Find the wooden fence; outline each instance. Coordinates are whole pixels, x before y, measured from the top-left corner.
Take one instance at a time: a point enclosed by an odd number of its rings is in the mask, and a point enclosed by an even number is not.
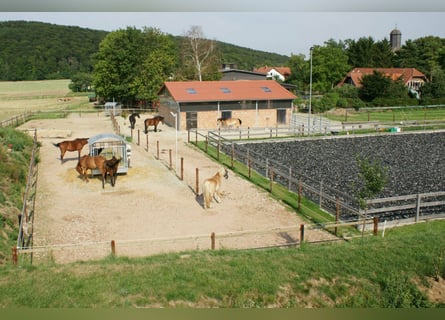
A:
[[[73,254],[76,250],[82,252],[82,259],[100,259],[111,256],[136,257],[172,252],[183,252],[201,250],[217,250],[221,249],[244,250],[254,250],[283,247],[299,247],[302,243],[311,244],[318,244],[336,241],[344,241],[348,239],[333,236],[317,239],[311,236],[311,232],[321,229],[334,229],[353,226],[360,227],[366,223],[366,235],[378,235],[378,222],[375,218],[364,221],[359,221],[322,224],[304,224],[293,226],[287,226],[261,230],[248,230],[232,232],[211,232],[207,234],[177,236],[161,238],[126,240],[115,240],[95,242],[51,245],[45,246],[37,246],[26,248],[21,248],[13,253],[17,262],[17,256],[23,257],[20,261],[24,262],[28,256],[35,256],[37,261],[74,262],[79,255]],[[264,239],[269,239],[266,245]],[[254,239],[258,239],[257,245]]]
[[[13,254],[13,263],[18,264],[18,257],[17,252],[25,249],[32,248],[33,244],[33,230],[35,207],[38,173],[38,162],[36,158],[38,152],[37,131],[34,135],[33,147],[28,172],[26,186],[23,197],[23,206],[21,212],[18,216],[18,225],[19,227],[17,241],[17,246],[12,248]],[[32,255],[29,255],[31,262],[32,264]]]

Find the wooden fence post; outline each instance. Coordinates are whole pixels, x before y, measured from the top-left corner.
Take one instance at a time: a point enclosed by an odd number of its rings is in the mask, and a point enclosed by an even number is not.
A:
[[[149,149],[148,135],[148,133],[146,136],[146,150],[148,153]]]
[[[231,167],[233,171],[234,163],[234,144],[232,141],[231,152]]]
[[[340,215],[340,204],[338,199],[336,199],[336,224],[338,223]],[[335,235],[337,235],[337,231],[338,229],[336,226],[334,230]]]
[[[180,172],[180,178],[181,182],[183,180],[184,172],[184,159],[185,158],[181,157],[181,161]]]
[[[298,188],[298,210],[301,210],[301,206],[302,192],[302,185],[300,180]]]
[[[214,250],[215,250],[215,243],[216,237],[214,232],[212,232],[211,235],[211,249]]]
[[[304,224],[300,224],[300,244],[304,242]]]
[[[274,174],[273,168],[270,168],[270,190],[271,194],[273,190]]]
[[[190,129],[186,132],[188,133],[187,136],[187,143],[190,143]]]
[[[169,149],[169,167],[171,171],[172,169],[172,149]]]
[[[196,195],[199,195],[199,168],[196,168],[196,174],[195,185]]]
[[[377,216],[376,215],[373,219],[374,226],[373,230],[373,234],[376,236],[378,233],[378,227],[379,217]]]
[[[248,176],[250,180],[251,177],[251,161],[249,157],[248,162]]]
[[[13,265],[17,265],[18,263],[18,252],[17,247],[12,247],[12,261]]]
[[[138,129],[138,137],[137,144],[139,147],[140,143],[140,129]]]
[[[159,145],[159,141],[157,141],[157,157],[158,161],[160,158],[159,153],[160,155]]]
[[[111,243],[111,253],[113,257],[116,255],[115,240],[112,240]]]

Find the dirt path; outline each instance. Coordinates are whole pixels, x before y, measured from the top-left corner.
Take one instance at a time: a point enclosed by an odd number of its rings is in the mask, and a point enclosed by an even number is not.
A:
[[[131,167],[126,175],[119,175],[114,189],[108,182],[103,190],[99,178],[90,179],[89,184],[82,181],[74,168],[77,163],[77,152],[70,152],[65,155],[66,161],[61,165],[59,149],[53,146],[54,142],[81,137],[89,137],[102,133],[113,133],[110,118],[102,115],[82,115],[60,120],[34,120],[23,125],[20,129],[36,131],[41,144],[39,174],[34,230],[34,246],[74,244],[62,249],[52,249],[50,258],[60,263],[104,257],[110,253],[110,242],[115,239],[117,255],[137,256],[169,251],[210,248],[210,233],[215,232],[217,236],[216,248],[244,248],[268,246],[298,240],[298,231],[287,233],[280,232],[222,239],[218,239],[218,234],[254,230],[263,230],[289,226],[299,226],[303,221],[284,206],[270,198],[267,193],[259,190],[244,179],[238,177],[229,170],[229,179],[224,181],[222,187],[224,194],[221,204],[214,203],[212,208],[203,210],[201,197],[195,195],[196,168],[199,168],[199,187],[204,179],[211,176],[218,170],[218,164],[186,144],[187,132],[178,132],[178,159],[184,158],[184,181],[179,180],[174,171],[168,169],[169,150],[171,149],[174,158],[176,131],[172,128],[162,124],[158,133],[150,131],[148,135],[149,149],[147,153],[142,121],[149,115],[141,115],[141,119],[137,119],[135,134],[140,131],[141,145],[132,142]],[[307,240],[331,239],[330,235],[318,230],[311,230],[304,233]],[[160,240],[191,235],[209,235],[204,239],[195,237],[187,241],[146,241],[152,239]],[[118,117],[122,134],[130,135],[129,123]],[[162,162],[156,159],[156,144],[159,140]],[[35,261],[49,256],[35,254]],[[86,145],[81,154],[87,154],[88,149]]]

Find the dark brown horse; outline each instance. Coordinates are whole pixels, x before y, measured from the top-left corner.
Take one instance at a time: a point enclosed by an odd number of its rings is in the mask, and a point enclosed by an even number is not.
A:
[[[145,132],[147,135],[148,131],[148,127],[150,126],[154,126],[154,132],[157,132],[157,127],[160,122],[164,123],[164,117],[158,115],[152,118],[149,118],[145,119],[144,123],[145,125]]]
[[[129,118],[131,129],[134,129],[135,127],[136,119],[137,118],[135,117],[140,118],[140,114],[138,113],[132,113],[129,117]]]
[[[78,160],[80,160],[80,154],[83,147],[85,145],[88,143],[88,138],[78,138],[74,140],[67,140],[57,143],[58,144],[53,143],[55,147],[59,147],[61,155],[61,163],[63,164],[64,160],[64,156],[67,150],[68,151],[78,151]]]
[[[107,160],[104,162],[105,176],[104,180],[106,181],[107,175],[110,175],[110,182],[113,187],[114,187],[116,182],[117,176],[118,167],[121,160],[121,158],[117,159],[114,155],[110,160]]]

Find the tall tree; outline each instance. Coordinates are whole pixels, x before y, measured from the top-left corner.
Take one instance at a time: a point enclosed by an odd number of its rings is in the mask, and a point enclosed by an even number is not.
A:
[[[132,104],[138,99],[148,99],[152,100],[164,81],[172,74],[175,64],[175,52],[173,43],[171,39],[157,29],[151,28],[147,28],[143,30],[128,27],[126,30],[119,30],[111,33],[101,42],[98,54],[97,54],[93,81],[96,92],[99,96],[109,99],[113,98],[128,104]]]
[[[313,76],[312,74],[313,82],[313,89],[326,92],[332,89],[344,76],[349,70],[348,58],[344,49],[344,44],[340,42],[338,43],[332,39],[327,41],[324,46],[314,46],[312,54]]]
[[[183,66],[183,73],[186,78],[198,80],[200,81],[213,79],[216,75],[216,71],[220,68],[221,62],[218,58],[215,41],[206,39],[200,26],[192,26],[190,30],[186,32],[182,48]]]

